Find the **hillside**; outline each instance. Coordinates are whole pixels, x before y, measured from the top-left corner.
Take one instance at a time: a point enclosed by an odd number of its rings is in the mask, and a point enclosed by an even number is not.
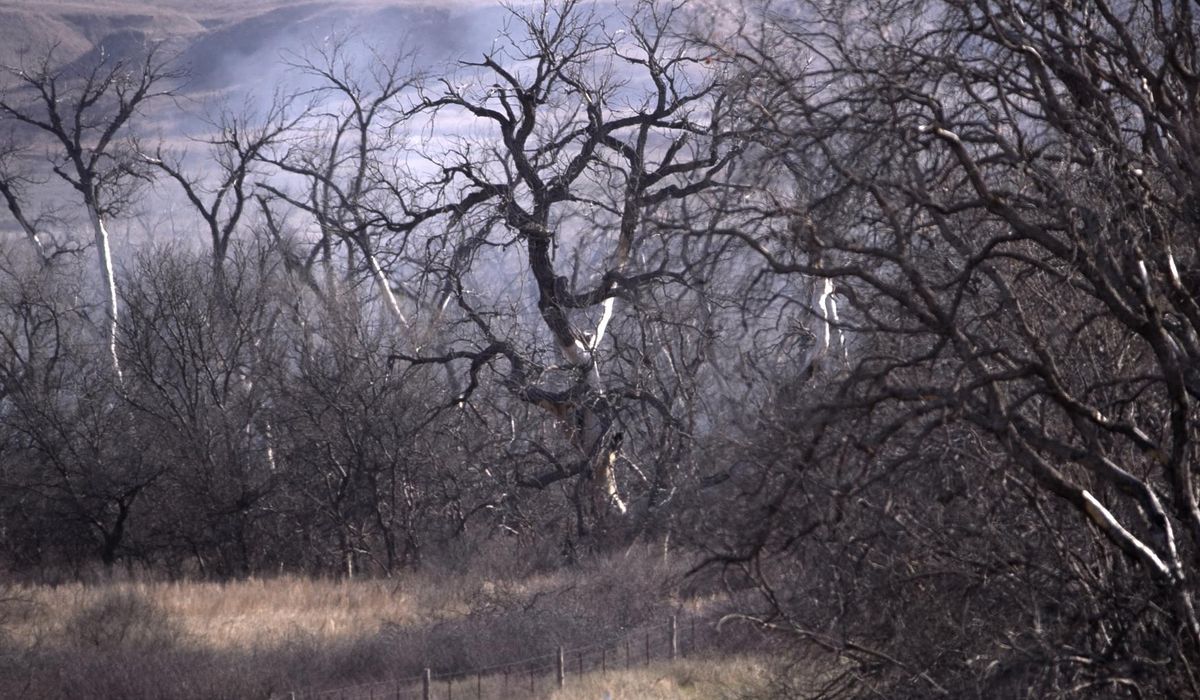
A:
[[[335,34],[352,34],[382,50],[407,52],[434,59],[455,55],[478,43],[479,36],[491,37],[498,25],[501,11],[495,3],[392,0],[293,3],[278,1],[239,3],[226,0],[147,2],[128,0],[90,3],[49,0],[14,0],[0,3],[0,64],[17,65],[43,55],[52,46],[57,62],[91,65],[102,51],[108,57],[138,54],[146,44],[164,41],[190,75],[187,89],[209,91],[235,86],[251,75],[261,82],[263,67],[279,63],[281,54],[325,41]]]

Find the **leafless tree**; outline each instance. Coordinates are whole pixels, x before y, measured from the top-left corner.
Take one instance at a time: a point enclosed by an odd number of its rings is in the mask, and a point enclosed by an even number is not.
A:
[[[388,269],[387,258],[403,254],[405,240],[392,240],[393,236],[407,234],[420,221],[435,215],[436,211],[413,217],[409,193],[402,191],[407,180],[402,163],[395,162],[403,156],[403,129],[408,116],[403,103],[404,94],[412,90],[419,76],[405,66],[410,59],[402,55],[390,58],[368,50],[365,62],[352,54],[360,49],[343,36],[329,44],[312,47],[292,59],[292,68],[315,85],[302,93],[319,105],[291,139],[259,156],[283,173],[299,178],[304,188],[298,195],[268,181],[260,185],[270,195],[306,213],[315,223],[319,236],[304,264],[309,268],[318,259],[324,267],[327,287],[333,285],[335,266],[344,262],[353,277],[360,261],[394,322],[404,329],[409,322]],[[335,249],[341,247],[344,260],[335,260]]]
[[[499,362],[508,366],[501,380],[521,401],[544,410],[566,434],[575,454],[521,480],[540,489],[569,479],[587,485],[581,507],[602,522],[606,513],[627,511],[614,473],[621,454],[631,451],[615,421],[618,405],[642,406],[671,425],[670,405],[617,362],[627,349],[636,351],[638,331],[620,322],[619,301],[636,316],[661,289],[690,283],[688,262],[656,222],[702,191],[719,186],[736,150],[723,122],[727,109],[720,90],[721,66],[711,64],[711,52],[697,52],[670,32],[676,9],[643,2],[626,15],[603,19],[579,2],[549,3],[514,14],[509,35],[479,60],[463,62],[461,73],[425,90],[425,108],[436,124],[467,119],[479,136],[450,139],[449,151],[437,158],[444,200],[453,202],[458,235],[443,258],[425,264],[443,277],[439,310],[453,301],[470,333],[458,347],[440,354],[398,354],[397,358],[412,364],[468,364],[467,386],[454,402],[468,401],[486,369]],[[537,329],[520,310],[525,301],[507,290],[496,300],[513,305],[506,313],[474,289],[494,284],[482,270],[485,259],[532,283]],[[648,350],[636,360],[653,367],[656,348]],[[550,364],[542,346],[547,340],[558,360]],[[520,267],[505,251],[520,245]],[[610,338],[616,328],[634,335]]]
[[[105,355],[96,353],[82,322],[86,310],[80,303],[79,267],[31,265],[6,251],[1,274],[4,304],[0,312],[0,391],[3,409],[0,427],[5,443],[3,481],[14,530],[30,540],[26,552],[37,559],[36,549],[44,546],[49,557],[96,558],[109,566],[129,550],[131,517],[165,469],[151,445],[138,442],[139,433],[119,397],[118,388]]]
[[[9,139],[0,149],[0,193],[13,220],[30,243],[35,253],[46,264],[59,254],[79,252],[73,247],[59,245],[48,228],[53,218],[44,213],[36,214],[29,211],[31,201],[30,190],[44,184],[45,180],[37,175],[29,165],[28,147],[18,145],[11,133]],[[50,246],[46,246],[46,239],[50,239]]]
[[[191,559],[200,573],[250,574],[262,561],[255,529],[283,476],[275,459],[271,417],[275,404],[270,394],[281,366],[281,342],[277,328],[284,293],[275,256],[249,248],[232,252],[219,269],[180,249],[143,250],[123,281],[122,300],[126,313],[121,324],[121,350],[126,362],[123,398],[141,433],[155,436],[156,452],[168,467],[158,489],[156,506],[142,520],[153,535],[173,543],[169,554]]]
[[[807,3],[744,15],[740,39],[716,46],[746,64],[745,118],[760,128],[756,195],[725,203],[727,219],[707,230],[751,245],[775,274],[831,281],[849,351],[849,366],[798,378],[819,392],[803,413],[810,423],[788,437],[791,464],[764,486],[794,545],[827,534],[845,557],[866,537],[856,555],[877,562],[890,553],[917,578],[951,566],[992,594],[1024,577],[1032,604],[995,632],[1031,640],[1021,647],[1044,665],[1028,666],[993,647],[974,658],[916,643],[912,628],[871,640],[832,638],[797,617],[776,618],[780,625],[858,660],[858,682],[880,682],[867,668],[888,667],[926,694],[951,693],[970,677],[981,689],[1011,681],[1018,692],[1041,697],[1121,689],[1135,697],[1199,692],[1191,673],[1200,645],[1192,569],[1200,545],[1195,484],[1198,392],[1196,241],[1180,233],[1194,227],[1195,23],[1189,7],[1156,3],[976,2]],[[734,560],[770,551],[774,516],[764,520]],[[1080,592],[1077,600],[1057,601],[1056,585]],[[811,487],[829,496],[831,507],[817,507]],[[1016,508],[1009,489],[1018,489],[1026,508]],[[978,559],[967,553],[980,540],[986,544]],[[1178,674],[1155,671],[1160,662],[1180,669]],[[968,498],[977,517],[956,508]],[[779,591],[769,576],[760,590]],[[897,584],[893,592],[925,590]],[[1008,535],[1021,532],[1029,547]]]
[[[100,276],[104,291],[108,346],[113,372],[120,377],[120,363],[117,351],[118,296],[108,228],[109,220],[129,204],[137,181],[145,177],[133,153],[124,144],[133,118],[151,102],[169,94],[177,75],[156,45],[150,47],[140,57],[112,59],[101,53],[92,66],[60,65],[52,48],[30,65],[4,67],[5,84],[0,95],[0,113],[10,122],[49,141],[50,165],[54,173],[78,193],[90,222],[97,251]],[[16,200],[6,195],[10,208]],[[24,225],[29,236],[36,233]]]
[[[209,146],[211,159],[192,169],[215,168],[215,174],[210,177],[203,173],[192,175],[185,163],[187,154],[172,154],[160,145],[153,154],[143,153],[140,158],[163,172],[181,188],[189,203],[202,220],[210,239],[210,250],[215,279],[220,282],[231,242],[252,202],[254,184],[251,180],[255,167],[274,143],[297,126],[304,114],[303,108],[292,113],[293,101],[278,94],[261,117],[224,110],[206,126],[215,133],[197,138],[198,142]]]

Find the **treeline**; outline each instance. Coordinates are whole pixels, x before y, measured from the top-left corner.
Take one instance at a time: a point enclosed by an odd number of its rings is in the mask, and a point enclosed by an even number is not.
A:
[[[743,273],[721,244],[674,229],[682,208],[720,188],[736,151],[721,90],[722,71],[702,66],[701,47],[671,33],[683,12],[642,5],[603,21],[575,2],[512,16],[518,31],[484,58],[429,77],[409,68],[408,57],[334,38],[287,56],[292,84],[241,113],[223,107],[201,117],[176,112],[170,101],[187,77],[160,45],[86,66],[58,64],[52,49],[8,70],[0,107],[10,128],[0,185],[17,233],[7,249],[6,468],[5,550],[16,570],[125,563],[173,572],[225,577],[273,571],[388,574],[419,563],[430,550],[497,537],[542,542],[554,561],[571,561],[578,551],[668,530],[681,485],[692,478],[692,443],[724,399],[699,393],[712,380],[718,330],[748,302],[719,271]],[[142,226],[177,243],[120,254],[111,233],[141,216]],[[187,120],[204,123],[184,149],[177,133],[153,141],[145,134]],[[621,63],[629,83],[614,82],[616,68],[590,76],[602,54]],[[47,177],[71,192],[58,198]]]
[[[79,74],[42,64],[12,71],[0,109],[50,155],[54,172],[77,192],[99,256],[90,264],[49,217],[28,216],[30,174],[8,157],[1,190],[25,238],[4,264],[3,547],[16,567],[131,561],[166,570],[227,576],[278,569],[379,574],[418,564],[426,554],[498,537],[537,543],[559,561],[638,538],[687,543],[702,572],[719,572],[735,612],[800,649],[833,656],[828,672],[781,674],[781,693],[792,696],[1161,697],[1199,694],[1195,564],[1200,548],[1200,497],[1196,490],[1200,345],[1198,28],[1187,4],[845,0],[719,9],[705,3],[598,7],[568,1],[515,12],[508,33],[480,58],[429,75],[344,41],[323,44],[289,58],[300,86],[253,116],[220,113],[207,133],[208,166],[142,138],[132,125],[173,74],[157,56]],[[153,180],[187,200],[205,252],[148,249],[114,267],[107,229]]]
[[[114,378],[88,305],[81,303],[78,266],[63,263],[46,269],[10,255],[3,266],[4,314],[3,508],[4,560],[15,570],[58,574],[87,570],[89,562],[128,563],[173,574],[225,577],[288,571],[322,574],[387,573],[418,565],[426,550],[461,535],[505,527],[525,533],[553,515],[541,508],[535,521],[522,513],[523,501],[505,502],[503,494],[516,488],[501,449],[460,411],[441,411],[439,381],[392,366],[393,332],[365,313],[354,291],[322,301],[300,292],[272,257],[250,251],[232,256],[219,283],[206,259],[191,252],[143,251],[120,279],[122,314],[118,344],[123,376]]]

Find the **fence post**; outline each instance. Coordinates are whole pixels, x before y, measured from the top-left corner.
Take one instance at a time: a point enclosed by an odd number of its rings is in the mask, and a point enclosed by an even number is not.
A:
[[[602,647],[602,656],[601,660],[602,672],[602,676],[606,676],[607,670],[607,649]]]
[[[565,684],[564,650],[561,644],[558,648],[557,659],[557,682],[560,689],[564,688]]]
[[[629,670],[631,666],[630,641],[628,637],[624,641],[625,649],[625,653],[626,669]]]
[[[422,696],[423,700],[431,700],[431,685],[432,677],[430,668],[425,668],[423,674],[422,681],[423,689],[423,694]]]
[[[579,675],[582,679],[584,672],[584,667],[583,652],[578,652],[577,655],[578,667]]]
[[[453,700],[453,693],[452,688],[453,678],[447,678],[447,700]]]
[[[482,672],[477,672],[477,683],[476,687],[477,691],[477,700],[482,699]]]
[[[696,639],[696,620],[693,614],[691,618],[690,623],[691,632],[690,637],[691,642],[689,650],[689,654],[694,655],[698,647]]]
[[[645,661],[646,665],[650,665],[651,653],[651,634],[648,629],[645,634]]]
[[[676,660],[678,653],[677,615],[671,615],[670,620],[670,660],[672,661]]]
[[[535,670],[531,668],[530,673],[530,690],[531,694],[535,692]]]

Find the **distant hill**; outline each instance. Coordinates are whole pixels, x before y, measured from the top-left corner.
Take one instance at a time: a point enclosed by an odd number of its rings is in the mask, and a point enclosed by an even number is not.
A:
[[[344,33],[385,52],[411,51],[429,63],[468,52],[473,54],[490,44],[505,11],[495,2],[476,0],[351,0],[316,2],[205,0],[100,0],[91,3],[60,0],[0,0],[0,62],[15,66],[41,57],[52,46],[57,63],[93,66],[102,53],[108,58],[136,55],[152,43],[164,41],[190,75],[188,90],[218,91],[252,82],[261,83],[281,65],[280,56]]]
[[[197,18],[171,8],[172,3],[124,2],[61,2],[54,0],[0,0],[0,61],[10,65],[20,63],[23,58],[38,57],[52,46],[59,61],[68,62],[80,59],[90,52],[99,49],[105,40],[117,35],[125,35],[124,44],[132,35],[151,42],[173,38],[186,40],[203,32],[206,28]]]

